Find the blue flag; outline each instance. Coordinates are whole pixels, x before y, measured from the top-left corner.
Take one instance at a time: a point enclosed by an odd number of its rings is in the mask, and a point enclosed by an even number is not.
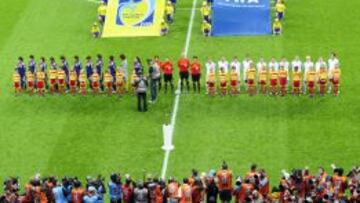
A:
[[[266,35],[271,34],[271,15],[270,0],[215,0],[213,6],[213,27],[212,34],[215,36],[238,35]]]

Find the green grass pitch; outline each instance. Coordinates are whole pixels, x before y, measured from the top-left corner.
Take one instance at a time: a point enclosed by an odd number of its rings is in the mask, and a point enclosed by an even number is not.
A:
[[[125,53],[130,61],[137,55],[145,59],[156,54],[176,60],[183,50],[190,16],[191,0],[181,0],[178,5],[178,9],[170,35],[160,38],[92,39],[89,33],[90,26],[96,18],[97,5],[86,0],[61,0],[49,2],[45,0],[1,0],[0,6],[0,178],[17,174],[24,181],[36,172],[47,174],[84,176],[99,173],[107,176],[113,171],[128,172],[140,179],[145,171],[160,174],[164,154],[162,150],[162,124],[169,121],[174,99],[174,95],[161,93],[157,104],[151,106],[148,113],[142,114],[135,111],[135,99],[132,95],[122,98],[103,96],[81,98],[70,96],[47,96],[43,98],[25,95],[14,97],[12,93],[11,75],[18,56],[26,57],[30,54],[47,57],[65,55],[71,57],[76,54],[82,57],[99,53],[105,55]],[[181,96],[174,138],[175,149],[170,156],[167,174],[180,178],[189,174],[192,167],[204,172],[212,168],[217,169],[224,159],[237,175],[244,175],[251,163],[256,163],[268,170],[273,184],[277,183],[281,169],[308,166],[314,170],[320,165],[327,167],[333,162],[347,169],[360,162],[360,84],[359,80],[360,26],[356,9],[360,7],[360,1],[326,0],[289,0],[284,27],[285,31],[283,36],[205,38],[200,34],[201,15],[197,10],[188,56],[198,55],[203,62],[207,56],[217,59],[224,55],[229,59],[236,54],[242,58],[247,52],[256,60],[261,56],[266,58],[286,56],[290,59],[298,54],[303,58],[308,54],[316,58],[320,56],[327,57],[332,50],[339,53],[343,75],[340,98],[327,97],[310,99],[305,97],[270,98],[262,96],[250,97],[243,95],[233,98],[209,98],[205,95],[186,94]]]

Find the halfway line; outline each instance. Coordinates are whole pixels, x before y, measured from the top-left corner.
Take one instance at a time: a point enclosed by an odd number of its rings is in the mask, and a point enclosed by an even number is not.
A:
[[[197,0],[193,0],[193,2],[191,12],[186,39],[184,51],[184,55],[187,56],[188,54],[191,38],[192,31],[195,14],[196,10]],[[180,80],[177,89],[175,99],[171,121],[170,125],[172,129],[171,134],[171,141],[174,134],[175,125],[176,121],[176,118],[178,110],[180,98],[180,90],[181,92],[180,85]],[[165,179],[170,153],[171,150],[166,150],[165,153],[161,174],[161,179]]]

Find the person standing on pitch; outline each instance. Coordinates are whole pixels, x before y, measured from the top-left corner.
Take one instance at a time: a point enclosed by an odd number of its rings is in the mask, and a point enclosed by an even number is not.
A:
[[[171,59],[166,58],[164,62],[162,63],[161,64],[161,69],[163,70],[164,74],[165,94],[166,92],[167,94],[168,84],[170,84],[170,85],[172,93],[174,91],[173,76],[173,63],[169,60]]]
[[[24,91],[26,88],[26,68],[24,62],[23,57],[19,57],[18,59],[18,63],[17,64],[16,69],[20,77],[21,87]]]
[[[86,76],[90,84],[90,88],[92,88],[91,83],[91,77],[93,74],[93,64],[91,60],[91,56],[87,56],[86,59]]]
[[[108,70],[113,79],[112,83],[113,85],[113,90],[116,90],[116,85],[115,87],[116,81],[116,65],[114,60],[114,56],[110,56],[109,59],[109,61]]]
[[[29,57],[28,70],[30,72],[33,74],[37,73],[36,72],[36,64],[35,60],[34,55],[30,55]]]
[[[141,71],[138,74],[136,79],[135,80],[135,90],[137,95],[138,111],[141,112],[146,112],[147,110],[147,103],[146,101],[148,82],[145,76],[144,77]]]
[[[61,69],[65,74],[65,81],[67,89],[68,90],[70,89],[69,82],[68,84],[69,78],[69,72],[70,74],[69,68],[69,64],[66,58],[64,57],[66,56],[62,56],[60,57],[61,61]]]
[[[96,71],[99,76],[100,80],[101,88],[102,92],[104,90],[103,81],[103,73],[102,69],[104,64],[103,61],[102,55],[101,54],[97,54],[96,66],[94,67],[96,68],[94,72],[93,70],[94,73]]]
[[[193,89],[195,93],[196,91],[199,93],[200,93],[200,88],[201,70],[201,65],[197,56],[194,56],[190,66],[191,66],[191,74],[193,85]]]
[[[148,199],[149,193],[147,188],[145,187],[143,182],[139,182],[134,190],[134,203],[145,203],[149,202]]]
[[[124,75],[124,81],[127,82],[128,80],[128,61],[125,55],[123,54],[121,54],[120,57],[120,69],[123,73]]]
[[[148,60],[149,66],[150,83],[151,89],[151,98],[150,103],[154,103],[156,101],[157,97],[158,89],[158,85],[161,78],[160,72],[160,68],[156,62],[150,59]]]
[[[178,60],[178,64],[180,79],[180,83],[181,91],[183,91],[184,83],[185,80],[187,90],[189,93],[190,88],[189,81],[189,72],[190,62],[188,58],[187,58],[184,53],[181,58]]]
[[[221,170],[218,171],[216,175],[218,180],[218,186],[220,195],[220,199],[222,203],[228,203],[231,201],[232,195],[231,196],[232,188],[232,180],[233,176],[232,171],[228,169],[228,166],[225,161],[224,161],[222,165]]]

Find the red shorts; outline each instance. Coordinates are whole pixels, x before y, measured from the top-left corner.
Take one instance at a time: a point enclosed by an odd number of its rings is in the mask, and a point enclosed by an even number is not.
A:
[[[227,86],[227,82],[220,82],[220,86],[223,88]]]
[[[215,87],[215,83],[213,82],[209,82],[208,85],[209,88],[211,88]]]
[[[238,85],[238,81],[236,80],[232,80],[231,82],[231,86],[234,87],[236,87]]]
[[[339,84],[339,80],[332,80],[333,85],[338,85]]]
[[[14,88],[19,89],[20,87],[20,82],[14,82]]]
[[[56,79],[50,79],[50,83],[51,85],[55,85],[56,83]]]
[[[279,81],[281,86],[285,86],[287,83],[287,78],[280,78]]]
[[[247,83],[249,84],[247,85],[253,85],[254,84],[254,80],[252,79],[248,79]]]
[[[59,79],[59,83],[60,85],[64,85],[65,84],[65,80],[63,79]]]
[[[39,89],[43,89],[45,85],[44,81],[38,81],[37,84],[37,88]]]
[[[98,88],[99,86],[99,82],[93,82],[92,85],[94,88]]]
[[[315,82],[313,81],[308,81],[308,87],[310,88],[314,88],[315,84]]]
[[[106,85],[106,87],[110,89],[111,87],[112,89],[112,82],[107,82]]]
[[[261,80],[260,83],[262,85],[266,85],[266,81],[265,80]]]
[[[70,86],[73,87],[77,86],[76,85],[76,81],[75,80],[71,80],[70,82]]]
[[[325,80],[319,80],[319,84],[322,85],[324,85],[328,82]]]
[[[34,82],[32,81],[28,81],[28,86],[29,88],[33,88],[34,84]]]
[[[293,81],[293,85],[295,88],[299,88],[300,86],[300,81]]]
[[[84,82],[80,82],[80,86],[81,88],[85,88],[86,87],[86,83]]]
[[[273,86],[277,86],[278,80],[276,79],[271,79],[270,81],[270,85]]]

